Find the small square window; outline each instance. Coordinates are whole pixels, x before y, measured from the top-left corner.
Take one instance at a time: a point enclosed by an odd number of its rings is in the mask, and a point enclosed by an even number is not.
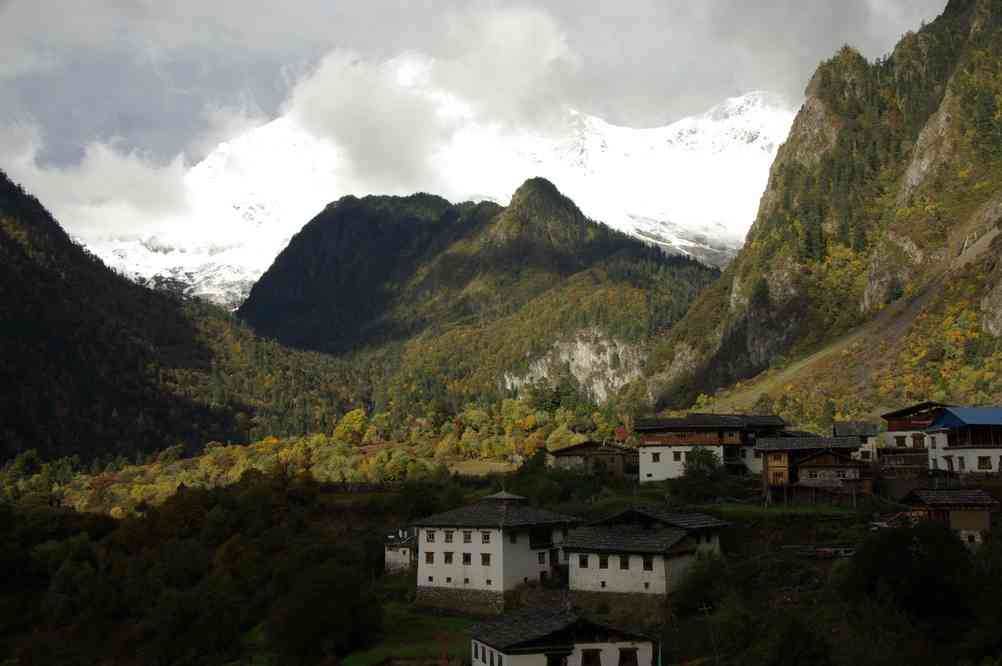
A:
[[[491,562],[491,555],[488,553],[481,553],[481,561],[483,566],[490,566]]]
[[[619,558],[620,570],[629,570],[629,555],[620,555]]]
[[[660,462],[660,453],[652,453],[652,462],[656,463]]]
[[[444,552],[444,563],[447,564],[452,564],[453,562],[453,552]]]
[[[646,589],[650,589],[650,584],[649,582],[645,582],[644,584],[644,588]]]
[[[471,565],[472,561],[472,554],[470,553],[463,553],[462,560],[463,565]]]
[[[471,543],[472,541],[472,532],[470,531],[464,531],[463,534],[463,542],[466,543]]]
[[[991,460],[989,456],[978,456],[978,470],[985,470],[989,471],[992,469]]]
[[[588,556],[582,553],[579,557],[579,568],[588,568]]]
[[[674,452],[673,453],[673,460],[676,462],[680,462],[682,459],[682,452],[678,451]]]
[[[469,584],[470,580],[469,578],[464,578],[464,584]]]
[[[538,554],[538,563],[542,565],[546,565],[546,552],[541,550]]]
[[[599,555],[599,569],[609,569],[608,562],[608,555]]]
[[[490,586],[492,585],[492,581],[491,579],[487,579],[485,582],[486,586]]]
[[[600,587],[602,588],[606,588],[606,581],[601,581],[600,583]]]
[[[449,530],[448,530],[444,532],[445,540],[444,538],[445,543],[452,543],[453,541],[453,531]]]
[[[488,532],[482,532],[482,543],[485,544],[489,544],[490,542],[490,533]]]
[[[428,530],[426,533],[426,541],[429,543],[434,543],[435,541],[435,531],[433,530]]]
[[[452,582],[452,578],[451,577],[447,577],[446,580],[447,583],[451,583]]]
[[[428,551],[425,554],[425,558],[426,564],[434,564],[434,552]]]
[[[646,571],[653,571],[653,557],[646,554],[643,558],[643,569]]]
[[[428,576],[428,582],[430,583],[434,581],[434,577],[432,576]]]

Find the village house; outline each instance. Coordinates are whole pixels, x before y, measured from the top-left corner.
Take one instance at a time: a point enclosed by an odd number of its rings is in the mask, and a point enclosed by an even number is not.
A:
[[[691,413],[683,417],[638,419],[633,428],[640,438],[640,483],[661,481],[683,476],[686,455],[696,447],[703,447],[713,452],[728,469],[737,472],[760,473],[761,460],[754,447],[759,438],[780,436],[785,429],[785,422],[779,416],[764,416]]]
[[[411,570],[417,562],[419,552],[415,528],[401,528],[395,533],[387,536],[384,542],[384,565],[386,573],[391,574]]]
[[[620,630],[592,622],[569,610],[546,608],[526,608],[506,613],[497,619],[475,625],[471,632],[471,662],[473,666],[654,666],[654,645],[652,640],[638,633]]]
[[[626,476],[635,476],[638,470],[639,458],[637,450],[614,444],[591,441],[587,441],[547,453],[547,465],[557,469],[599,475],[607,475],[613,478],[622,478]]]
[[[626,510],[591,524],[571,530],[564,544],[568,566],[568,587],[572,595],[665,595],[675,591],[699,553],[720,554],[720,532],[730,524],[706,514],[670,511],[667,507],[648,505]]]
[[[936,418],[926,429],[930,469],[961,473],[976,473],[983,474],[1002,473],[1002,407],[943,407]]]
[[[939,416],[948,405],[936,402],[926,401],[894,411],[883,414],[882,418],[886,421],[887,428],[884,434],[884,447],[891,448],[904,448],[927,449],[927,429]]]
[[[984,534],[990,531],[991,523],[991,512],[999,510],[999,502],[984,490],[976,489],[921,489],[913,491],[901,501],[910,506],[913,516],[940,522],[951,527],[967,544],[974,545],[982,543]]]
[[[876,461],[878,452],[879,426],[874,423],[863,421],[835,421],[832,425],[832,437],[839,438],[856,437],[860,442],[860,449],[852,454],[852,458],[868,462]]]
[[[780,501],[784,502],[848,501],[854,504],[857,497],[872,493],[872,481],[869,464],[853,459],[852,454],[860,449],[861,445],[858,437],[780,437],[760,439],[755,449],[765,458],[762,473],[763,493],[767,503]]]
[[[532,581],[544,581],[559,572],[561,547],[570,527],[580,521],[576,518],[530,506],[524,497],[500,491],[473,504],[434,515],[415,521],[421,552],[418,562],[417,600],[420,604],[473,612],[501,612],[505,605],[506,597],[522,584]]]

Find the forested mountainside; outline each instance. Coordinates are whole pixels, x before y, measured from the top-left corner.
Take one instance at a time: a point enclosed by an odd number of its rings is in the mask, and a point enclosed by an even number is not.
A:
[[[238,313],[258,334],[298,347],[349,355],[353,359],[376,359],[388,371],[373,395],[377,409],[405,406],[411,413],[456,413],[468,402],[497,399],[517,387],[543,379],[552,383],[564,378],[595,399],[603,402],[640,374],[650,341],[681,317],[697,293],[719,273],[687,258],[665,256],[661,251],[588,219],[546,179],[534,178],[521,185],[507,208],[488,203],[454,205],[436,196],[344,198],[332,204],[299,232],[253,289]]]
[[[34,448],[44,457],[78,454],[83,458],[148,452],[182,444],[192,450],[211,440],[240,442],[270,434],[327,431],[366,389],[363,380],[353,371],[324,355],[289,350],[274,342],[262,341],[220,309],[196,302],[182,302],[166,294],[143,288],[116,274],[73,242],[43,206],[0,172],[0,380],[6,388],[0,396],[0,459]]]
[[[812,409],[856,413],[920,397],[975,402],[1002,399],[997,378],[1002,372],[1002,270],[998,237],[1002,206],[1002,5],[995,0],[951,0],[942,15],[916,32],[906,34],[889,56],[870,63],[848,46],[819,67],[806,89],[806,100],[774,162],[757,217],[741,253],[716,284],[704,292],[653,355],[647,372],[653,394],[661,405],[688,404],[699,392],[710,392],[774,367],[764,380],[738,390],[746,407],[751,389],[759,406],[813,419]]]

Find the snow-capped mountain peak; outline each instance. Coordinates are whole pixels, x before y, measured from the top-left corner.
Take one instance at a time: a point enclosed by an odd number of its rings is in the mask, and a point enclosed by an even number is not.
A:
[[[554,132],[516,131],[468,120],[429,160],[446,191],[436,192],[456,201],[473,198],[506,204],[517,186],[531,176],[544,176],[575,201],[588,216],[673,252],[688,254],[720,266],[735,255],[755,215],[775,152],[785,139],[793,120],[794,108],[770,93],[758,91],[725,100],[702,115],[685,118],[664,127],[640,129],[618,126],[580,111],[566,110],[563,125]],[[293,235],[329,202],[347,194],[366,195],[353,182],[344,153],[329,141],[313,135],[289,114],[221,144],[186,173],[184,183],[189,205],[188,219],[142,237],[91,237],[82,240],[109,265],[144,282],[166,277],[185,283],[188,292],[235,308]]]

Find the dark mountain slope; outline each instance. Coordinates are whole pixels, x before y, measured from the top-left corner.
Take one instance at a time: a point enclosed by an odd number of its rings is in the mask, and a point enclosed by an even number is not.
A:
[[[350,396],[348,373],[333,361],[314,354],[296,353],[254,338],[250,332],[217,309],[197,303],[183,303],[167,295],[140,287],[115,274],[73,242],[43,206],[0,173],[0,383],[0,436],[3,458],[33,447],[45,456],[79,454],[84,457],[154,451],[181,443],[194,449],[213,439],[239,441],[276,432],[300,432],[329,426],[344,405],[335,396]]]
[[[860,342],[862,348],[882,351],[830,362],[827,381],[797,375],[780,389],[825,404],[839,386],[848,387],[858,402],[894,401],[931,389],[920,376],[934,377],[935,393],[957,399],[984,399],[988,394],[957,382],[962,367],[942,375],[942,349],[955,347],[944,331],[952,328],[947,309],[976,324],[978,342],[960,354],[963,368],[988,361],[998,349],[998,333],[992,333],[996,269],[990,263],[1002,195],[1002,4],[988,0],[951,0],[941,16],[917,32],[906,34],[888,57],[870,63],[848,47],[820,66],[807,88],[807,99],[774,163],[758,215],[742,252],[716,285],[706,291],[661,346],[648,369],[653,391],[663,405],[688,403],[701,391],[709,392],[747,378],[773,365],[781,368],[860,330],[873,331]],[[890,329],[864,325],[878,317],[895,321]],[[779,399],[776,386],[763,386],[763,400]],[[928,328],[930,318],[945,324],[940,332]],[[902,364],[915,370],[902,382]],[[919,304],[900,308],[900,300]]]
[[[693,261],[671,257],[587,218],[548,181],[536,178],[520,186],[507,209],[491,204],[451,204],[432,196],[344,198],[309,222],[256,285],[238,314],[260,334],[276,337],[284,343],[324,351],[353,352],[356,358],[379,358],[391,370],[374,397],[378,403],[404,399],[414,406],[495,397],[532,380],[568,373],[601,400],[635,377],[650,337],[678,319],[699,290],[718,274]]]

